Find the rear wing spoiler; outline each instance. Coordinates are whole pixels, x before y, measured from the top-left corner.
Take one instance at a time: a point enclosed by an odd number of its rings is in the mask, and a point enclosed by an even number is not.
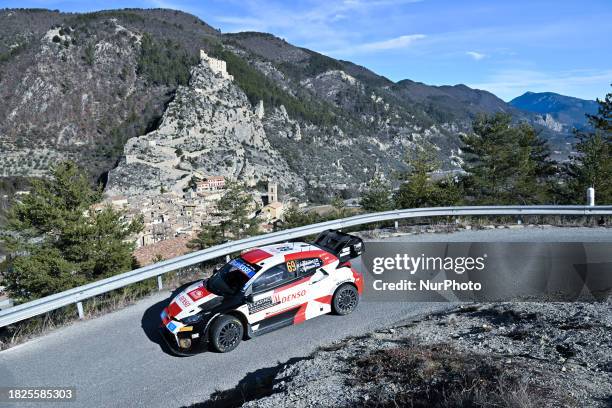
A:
[[[356,236],[344,233],[340,231],[331,229],[321,232],[312,244],[332,253],[339,258],[339,262],[345,262],[361,255],[366,250],[362,239]]]

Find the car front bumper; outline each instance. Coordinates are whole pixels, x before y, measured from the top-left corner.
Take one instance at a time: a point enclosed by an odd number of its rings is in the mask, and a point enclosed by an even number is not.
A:
[[[208,348],[208,343],[205,336],[197,334],[197,337],[192,337],[197,333],[191,332],[180,332],[176,336],[163,325],[162,324],[159,328],[160,335],[165,343],[174,354],[181,356],[191,356],[206,351]],[[182,347],[178,344],[181,339],[185,340],[189,340],[189,347]]]

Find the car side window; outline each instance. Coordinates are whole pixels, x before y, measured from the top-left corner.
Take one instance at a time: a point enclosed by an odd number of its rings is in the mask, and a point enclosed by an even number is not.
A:
[[[292,279],[296,277],[295,271],[289,271],[285,263],[282,263],[272,267],[266,271],[261,274],[255,281],[252,286],[253,292],[260,292],[277,286],[283,282]]]
[[[319,258],[306,258],[304,259],[296,260],[287,262],[287,267],[289,271],[295,271],[298,277],[305,276],[315,272],[315,271],[324,264]]]

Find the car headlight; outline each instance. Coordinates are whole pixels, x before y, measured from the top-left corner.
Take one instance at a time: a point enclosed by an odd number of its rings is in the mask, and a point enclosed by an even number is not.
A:
[[[186,317],[181,320],[184,324],[194,324],[200,321],[202,318],[203,317],[201,313],[199,313],[194,315]]]

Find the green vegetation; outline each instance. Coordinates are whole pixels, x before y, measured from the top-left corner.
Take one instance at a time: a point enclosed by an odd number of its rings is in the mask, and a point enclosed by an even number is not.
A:
[[[100,11],[88,13],[75,14],[66,21],[67,26],[84,25],[88,24],[91,22],[104,19],[116,18],[128,23],[141,23],[145,22],[145,18],[133,12],[125,10],[107,10],[105,11]]]
[[[223,229],[218,225],[208,225],[203,228],[194,239],[188,242],[187,247],[197,250],[201,250],[220,244],[224,242],[224,238]]]
[[[577,154],[570,158],[570,163],[564,168],[567,188],[564,192],[568,201],[581,203],[585,198],[585,192],[588,187],[594,187],[596,194],[596,204],[612,204],[612,93],[608,93],[604,100],[598,100],[599,108],[597,115],[588,115],[589,124],[593,127],[592,131],[581,131],[576,133],[578,141],[575,147]]]
[[[367,188],[361,198],[361,205],[364,211],[369,212],[381,212],[390,210],[394,208],[394,203],[392,199],[390,184],[379,176],[375,176],[368,184]]]
[[[469,201],[481,204],[535,204],[548,202],[551,197],[552,176],[555,172],[555,164],[550,160],[548,147],[537,135],[532,127],[526,124],[512,125],[510,115],[498,114],[492,116],[479,116],[473,124],[473,133],[463,136],[463,148],[464,170],[468,173],[463,179]]]
[[[338,61],[334,59],[318,53],[313,52],[311,54],[304,72],[307,77],[315,76],[321,73],[331,70],[341,70],[343,67]]]
[[[83,59],[87,65],[92,66],[94,66],[93,65],[95,61],[95,49],[94,45],[90,43],[84,49],[84,54]]]
[[[460,204],[525,205],[560,202],[575,204],[584,204],[586,188],[593,186],[596,192],[596,203],[607,204],[612,202],[612,94],[608,94],[604,100],[598,100],[600,107],[598,114],[589,116],[589,121],[594,130],[577,132],[578,142],[575,147],[577,153],[561,170],[551,158],[547,145],[536,133],[532,127],[526,124],[513,124],[510,115],[498,114],[490,116],[482,115],[475,120],[472,133],[462,136],[464,168],[466,173],[457,180],[447,177],[437,181],[432,179],[432,174],[441,168],[432,145],[426,144],[424,148],[416,150],[405,160],[410,170],[401,176],[402,183],[394,196],[396,208],[411,208],[435,206],[448,206]],[[386,198],[390,192],[390,188],[373,179],[361,199],[365,211],[382,211],[389,208]]]
[[[229,235],[233,239],[240,239],[250,235],[254,235],[257,231],[257,225],[249,218],[249,214],[254,211],[254,204],[252,196],[246,192],[246,188],[243,183],[235,182],[230,182],[226,184],[226,190],[224,196],[217,202],[217,209],[220,216],[224,218],[220,225],[223,232],[223,236]]]
[[[322,222],[336,219],[346,217],[348,216],[348,211],[344,206],[344,202],[340,203],[342,200],[337,196],[332,199],[333,204],[333,211],[323,215],[320,214],[315,211],[303,211],[295,206],[291,206],[283,213],[284,220],[282,224],[282,229],[288,229]]]
[[[233,76],[236,82],[245,93],[253,106],[261,100],[263,100],[265,105],[272,106],[277,106],[284,105],[288,113],[293,117],[298,117],[318,125],[326,125],[333,124],[335,120],[335,116],[329,111],[329,107],[320,104],[313,101],[302,101],[289,94],[278,86],[271,80],[251,66],[243,59],[231,52],[224,49],[221,45],[216,45],[211,52],[211,56],[227,61],[227,71]]]
[[[18,44],[18,45],[13,47],[8,51],[4,53],[0,53],[0,64],[8,61],[25,50],[26,50],[28,46],[28,42],[23,42]]]
[[[150,82],[156,85],[162,85],[174,87],[178,85],[183,85],[187,84],[190,76],[190,68],[197,63],[197,58],[191,55],[178,44],[168,39],[163,41],[156,41],[150,34],[146,33],[142,35],[141,44],[141,51],[138,58],[137,73],[145,78]]]
[[[405,160],[409,170],[400,176],[403,181],[395,195],[395,204],[397,208],[410,208],[455,205],[461,200],[461,192],[457,182],[451,178],[434,181],[429,174],[440,169],[441,164],[437,157],[433,145],[429,144],[425,144],[423,148],[415,150],[412,154],[407,156]]]
[[[1,238],[9,250],[8,269],[3,282],[11,296],[18,303],[41,297],[130,270],[136,265],[132,255],[134,244],[126,242],[129,237],[143,228],[141,218],[126,224],[122,218],[122,214],[108,207],[98,212],[90,212],[90,207],[101,199],[101,189],[93,190],[84,172],[71,162],[64,162],[53,168],[50,179],[32,181],[31,193],[15,201],[9,213],[9,233]]]
[[[307,50],[303,50],[310,54],[307,64],[296,64],[289,62],[283,62],[279,64],[279,68],[285,73],[297,79],[312,77],[324,72],[332,70],[343,70],[343,65],[334,59],[318,53]]]
[[[254,211],[253,200],[252,196],[246,192],[246,188],[242,183],[236,182],[230,182],[226,184],[226,190],[223,196],[217,203],[217,212],[215,215],[223,219],[219,225],[210,225],[204,226],[195,239],[189,242],[188,246],[195,249],[204,249],[219,244],[228,240],[235,240],[258,234],[258,226],[249,216]]]

